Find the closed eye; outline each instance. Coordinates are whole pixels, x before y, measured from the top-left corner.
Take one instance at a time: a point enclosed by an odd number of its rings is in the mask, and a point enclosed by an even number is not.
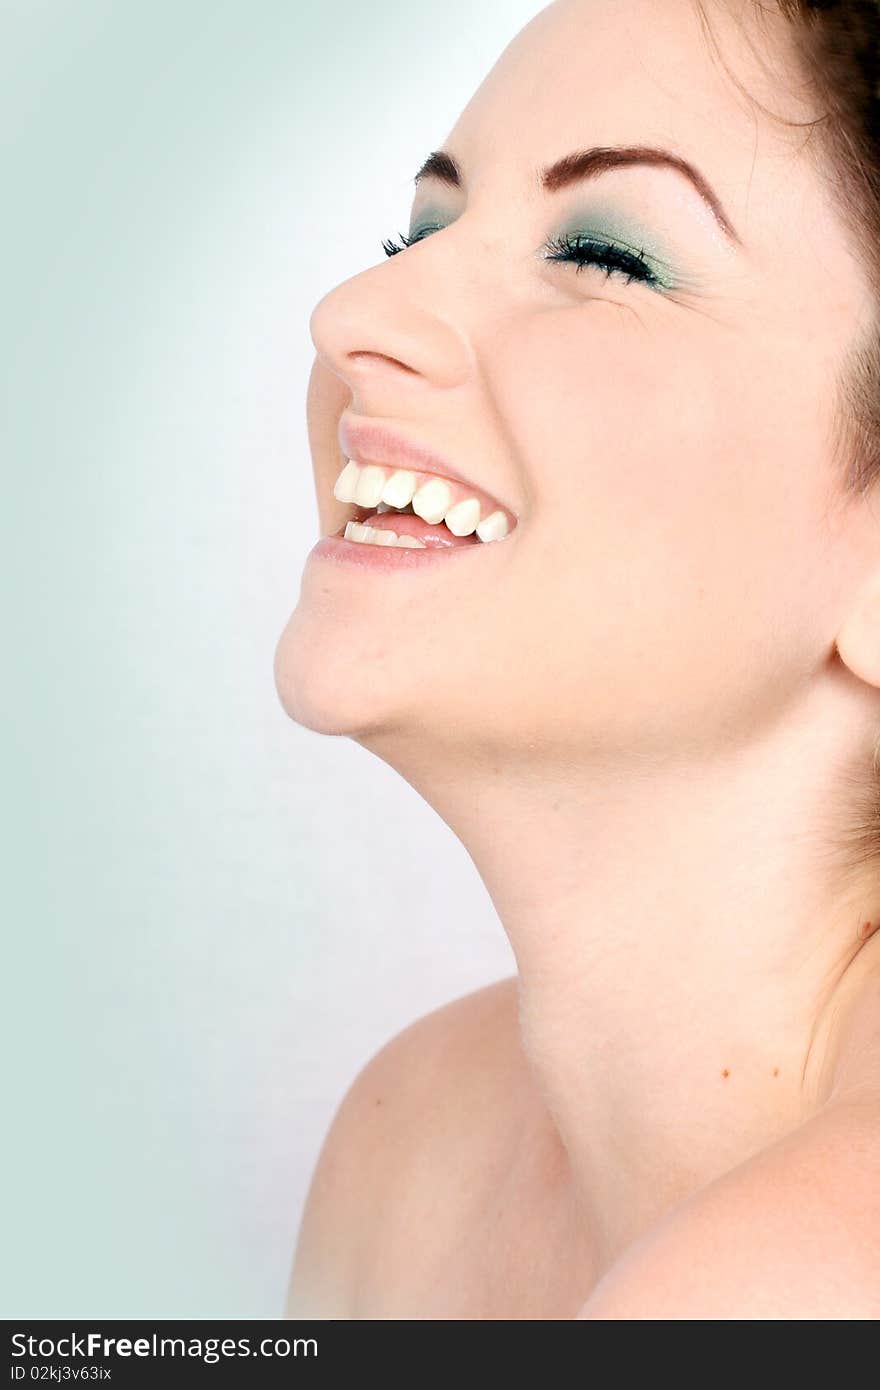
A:
[[[633,251],[607,241],[578,234],[574,236],[564,235],[551,239],[544,248],[546,261],[574,263],[579,274],[587,265],[604,271],[606,278],[616,275],[623,277],[627,284],[634,280],[659,288],[663,283],[647,263],[644,250]],[[443,228],[425,227],[412,238],[400,233],[400,242],[396,243],[393,239],[383,240],[382,245],[387,257],[396,254],[424,238],[427,233]]]
[[[636,280],[654,286],[661,286],[661,281],[646,262],[644,250],[633,252],[612,243],[591,237],[563,235],[550,241],[547,245],[549,253],[544,258],[551,261],[574,262],[578,273],[588,264],[605,270],[606,279],[615,274],[622,275],[627,283]]]

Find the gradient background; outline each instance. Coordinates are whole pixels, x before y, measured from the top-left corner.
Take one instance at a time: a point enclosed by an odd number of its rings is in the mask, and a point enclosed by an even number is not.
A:
[[[0,168],[3,204],[0,321],[0,448],[5,478],[3,905],[7,959],[4,1317],[259,1317],[280,1315],[306,1185],[335,1107],[357,1070],[394,1032],[441,1002],[513,971],[513,959],[474,866],[446,826],[398,775],[353,743],[304,731],[283,714],[271,676],[275,643],[297,598],[303,562],[318,534],[305,422],[310,311],[328,289],[382,259],[381,239],[406,230],[416,167],[441,141],[506,42],[542,6],[513,0],[487,8],[466,0],[316,6],[287,1],[3,0],[0,4]],[[395,892],[378,887],[377,864],[396,866]]]

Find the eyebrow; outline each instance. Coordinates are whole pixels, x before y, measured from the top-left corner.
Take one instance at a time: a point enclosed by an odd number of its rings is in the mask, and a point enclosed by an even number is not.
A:
[[[634,146],[596,146],[571,153],[538,171],[539,181],[545,192],[554,193],[580,181],[594,178],[608,170],[636,165],[666,167],[683,175],[691,182],[728,238],[742,246],[741,239],[708,181],[693,164],[684,158],[660,147],[638,145]],[[462,188],[465,181],[460,165],[448,151],[432,151],[415,176],[416,186],[423,179],[432,177],[452,187]]]

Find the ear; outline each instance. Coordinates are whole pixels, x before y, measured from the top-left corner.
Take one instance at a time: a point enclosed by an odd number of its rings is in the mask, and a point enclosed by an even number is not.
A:
[[[836,640],[837,650],[842,660],[856,676],[868,684],[880,688],[880,568],[865,581],[844,621]]]

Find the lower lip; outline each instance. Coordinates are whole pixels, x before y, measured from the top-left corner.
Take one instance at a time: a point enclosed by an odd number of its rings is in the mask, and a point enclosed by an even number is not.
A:
[[[307,560],[320,558],[367,569],[389,572],[428,568],[438,563],[448,562],[449,557],[492,549],[503,542],[478,542],[474,544],[459,546],[454,545],[426,547],[422,549],[349,541],[340,536],[332,535],[323,538],[310,550]]]

